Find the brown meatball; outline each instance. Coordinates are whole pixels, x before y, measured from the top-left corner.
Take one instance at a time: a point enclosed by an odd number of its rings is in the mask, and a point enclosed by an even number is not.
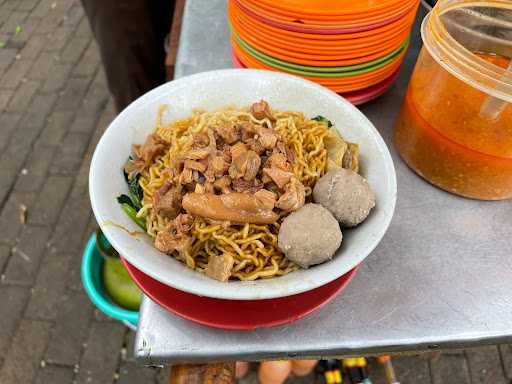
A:
[[[357,173],[352,170],[341,168],[327,172],[316,184],[313,191],[313,197],[315,202],[320,204],[330,211],[342,226],[349,227],[356,226],[366,219],[372,209],[375,205],[375,195],[366,180]]]
[[[340,246],[342,239],[342,233],[340,229],[339,224],[329,211],[318,204],[309,203],[305,205],[285,218],[281,225],[278,237],[278,246],[285,254],[287,258],[304,268],[330,260]]]

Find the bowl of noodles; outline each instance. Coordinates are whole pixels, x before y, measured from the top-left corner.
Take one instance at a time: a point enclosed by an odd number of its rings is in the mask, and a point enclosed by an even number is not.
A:
[[[351,104],[336,94],[309,81],[288,75],[265,71],[239,69],[207,72],[180,79],[160,86],[135,101],[116,117],[99,141],[92,160],[89,181],[92,207],[99,225],[111,244],[131,265],[164,284],[195,295],[234,300],[252,300],[278,298],[306,292],[335,280],[361,263],[377,245],[389,226],[396,202],[396,178],[393,163],[386,145],[369,120]],[[344,195],[333,209],[320,206],[322,177],[337,181],[340,171],[362,180],[361,188],[348,194],[325,183],[328,195]],[[362,219],[356,222],[340,218],[340,206],[359,197],[367,184],[371,186],[371,203],[369,207],[345,210],[352,213],[365,211]],[[339,227],[342,222],[343,242]]]

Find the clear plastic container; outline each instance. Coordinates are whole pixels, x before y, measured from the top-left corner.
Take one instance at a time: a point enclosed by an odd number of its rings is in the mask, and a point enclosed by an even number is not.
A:
[[[450,192],[472,198],[491,200],[512,198],[512,0],[487,1],[441,0],[422,23],[422,37],[424,44],[413,73],[395,130],[395,144],[400,154],[409,166],[428,181]]]

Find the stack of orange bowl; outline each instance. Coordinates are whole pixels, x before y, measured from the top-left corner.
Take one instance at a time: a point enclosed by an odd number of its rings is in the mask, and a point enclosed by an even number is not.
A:
[[[228,10],[234,64],[239,67],[273,70],[298,75],[323,85],[342,95],[354,104],[360,104],[370,100],[385,92],[394,82],[408,46],[410,32],[420,0],[344,0],[340,1],[326,0],[228,0]]]

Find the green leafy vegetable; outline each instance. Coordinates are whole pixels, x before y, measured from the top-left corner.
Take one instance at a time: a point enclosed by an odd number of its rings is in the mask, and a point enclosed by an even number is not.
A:
[[[123,194],[117,197],[118,204],[127,204],[131,206],[133,206],[133,204],[129,196]]]
[[[310,120],[320,121],[318,122],[324,122],[329,128],[333,126],[332,122],[326,118],[320,115],[318,115],[314,117]]]
[[[129,183],[129,194],[135,208],[138,210],[142,207],[143,191],[139,183],[140,175],[141,174],[139,174],[132,178],[132,179]]]
[[[144,230],[146,230],[146,224],[145,220],[137,217],[137,212],[132,206],[127,203],[121,203],[121,207],[130,218],[140,227]]]
[[[118,202],[127,215],[139,226],[143,229],[146,230],[146,223],[144,219],[137,217],[137,213],[138,209],[134,206],[132,199],[128,196],[124,194],[121,195],[116,198]]]
[[[128,175],[125,171],[123,171],[126,183],[128,184],[129,192],[130,197],[132,201],[134,207],[138,210],[142,207],[143,191],[139,183],[140,174],[136,174],[130,181]],[[129,160],[132,160],[131,155]]]
[[[117,197],[117,201],[128,216],[138,225],[145,230],[146,228],[146,224],[145,220],[136,216],[138,211],[142,208],[143,191],[139,183],[140,174],[135,175],[130,181],[127,173],[123,171],[125,179],[128,185],[129,195],[123,194]],[[130,156],[130,160],[132,159]]]

